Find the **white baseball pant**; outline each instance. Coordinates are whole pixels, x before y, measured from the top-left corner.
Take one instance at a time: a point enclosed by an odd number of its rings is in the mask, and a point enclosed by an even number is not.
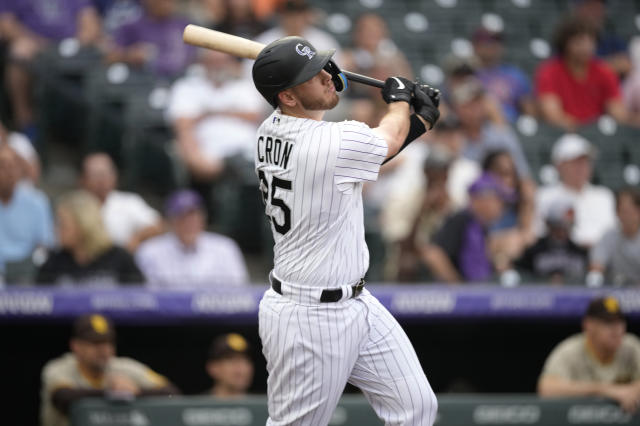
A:
[[[321,426],[328,424],[342,394],[347,382],[359,387],[377,414],[387,425],[432,426],[436,418],[437,400],[423,371],[414,349],[402,327],[381,303],[365,289],[359,297],[332,303],[312,302],[309,297],[286,297],[269,288],[261,301],[259,309],[259,330],[268,372],[268,426],[300,425]],[[314,293],[313,289],[301,290]]]

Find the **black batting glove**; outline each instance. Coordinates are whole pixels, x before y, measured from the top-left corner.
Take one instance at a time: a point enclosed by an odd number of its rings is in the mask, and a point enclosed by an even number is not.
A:
[[[413,92],[413,99],[411,103],[414,108],[415,113],[422,117],[426,121],[430,124],[430,130],[435,125],[440,115],[438,108],[440,97],[440,93],[438,89],[431,88],[430,86],[422,86],[415,84]]]
[[[381,92],[384,100],[387,104],[394,102],[403,101],[411,104],[415,84],[406,78],[400,77],[388,77],[386,80]]]
[[[439,105],[441,94],[440,90],[438,89],[425,84],[422,84],[417,81],[413,84],[427,95],[431,99],[435,106],[435,107],[439,107]]]

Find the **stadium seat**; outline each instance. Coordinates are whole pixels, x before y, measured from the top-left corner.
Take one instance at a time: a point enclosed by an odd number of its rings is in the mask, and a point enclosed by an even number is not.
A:
[[[124,164],[124,181],[127,187],[138,192],[143,191],[153,192],[158,195],[165,195],[175,188],[186,185],[186,176],[172,149],[173,131],[166,123],[164,115],[168,93],[168,87],[158,86],[150,90],[132,95],[125,107],[124,116],[123,150]]]
[[[35,58],[32,69],[36,77],[34,81],[34,102],[37,106],[36,115],[36,124],[39,130],[35,144],[42,149],[50,139],[76,147],[83,145],[82,138],[86,128],[87,109],[83,90],[88,73],[101,61],[101,54],[96,48],[82,47],[75,41],[68,39],[46,49]],[[62,127],[59,123],[66,123]]]
[[[617,189],[624,184],[623,172],[625,159],[625,146],[617,131],[618,127],[615,123],[604,118],[597,123],[584,127],[579,130],[579,134],[586,138],[596,148],[597,152],[594,168],[594,181],[599,184],[607,186],[613,189]]]
[[[124,64],[119,63],[100,67],[90,73],[85,90],[89,106],[89,114],[86,144],[86,151],[101,151],[109,153],[119,166],[123,164],[122,152],[122,139],[124,132],[124,110],[129,99],[137,95],[143,95],[153,88],[155,79],[151,74],[132,69]]]
[[[529,163],[533,177],[540,183],[548,183],[544,176],[545,166],[551,164],[551,150],[553,145],[564,132],[560,129],[538,121],[532,117],[523,116],[518,121],[515,126],[522,148]]]

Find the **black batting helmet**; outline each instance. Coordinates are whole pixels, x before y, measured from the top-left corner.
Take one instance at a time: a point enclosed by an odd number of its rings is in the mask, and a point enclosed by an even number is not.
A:
[[[275,41],[266,46],[258,55],[253,65],[252,72],[254,84],[263,97],[275,108],[277,104],[277,94],[282,91],[307,81],[324,69],[331,74],[336,90],[341,92],[347,85],[347,80],[337,66],[331,59],[336,50],[317,51],[305,38],[295,36],[288,36]]]

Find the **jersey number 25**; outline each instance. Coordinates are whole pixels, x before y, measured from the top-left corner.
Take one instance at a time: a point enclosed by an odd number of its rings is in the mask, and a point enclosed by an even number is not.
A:
[[[269,201],[269,194],[271,199],[270,204],[275,207],[280,208],[283,213],[284,220],[282,224],[279,224],[276,220],[274,216],[267,215],[271,220],[276,231],[282,235],[286,234],[291,229],[291,210],[282,199],[276,197],[276,189],[290,190],[292,189],[292,185],[291,181],[281,179],[274,176],[270,185],[263,171],[259,171],[258,174],[260,181],[260,190],[265,207]],[[271,187],[271,191],[269,191],[269,187]]]

